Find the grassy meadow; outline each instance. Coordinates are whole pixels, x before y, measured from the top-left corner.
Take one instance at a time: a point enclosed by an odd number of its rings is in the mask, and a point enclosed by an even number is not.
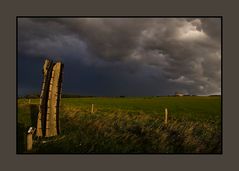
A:
[[[65,98],[61,99],[60,112],[60,126],[61,132],[59,136],[39,139],[35,136],[32,153],[127,153],[221,153],[221,96],[202,97],[196,96],[185,96],[183,97],[135,97],[115,98],[111,97],[81,98]],[[36,125],[36,119],[38,111],[39,99],[31,99],[30,104],[28,99],[18,99],[17,126],[17,153],[26,153],[26,134],[29,127]],[[168,123],[164,125],[164,111],[166,107],[168,110]],[[94,113],[91,113],[91,105],[94,104]]]

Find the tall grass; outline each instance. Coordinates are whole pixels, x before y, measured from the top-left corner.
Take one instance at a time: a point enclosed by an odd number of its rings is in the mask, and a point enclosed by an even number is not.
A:
[[[220,113],[214,113],[210,115],[210,110],[214,112],[219,109],[211,109],[210,104],[206,105],[201,98],[198,101],[199,105],[201,101],[202,106],[193,107],[194,103],[191,103],[184,111],[179,110],[181,106],[177,99],[170,99],[177,107],[179,115],[174,115],[174,110],[173,106],[169,107],[169,120],[167,125],[164,124],[163,109],[165,103],[166,105],[168,99],[146,99],[141,98],[129,99],[106,99],[89,98],[85,99],[63,99],[60,111],[60,119],[61,135],[51,138],[46,138],[39,140],[36,137],[32,153],[221,153],[221,126]],[[26,106],[19,106],[19,124],[24,122],[28,123],[29,118],[24,118],[27,112],[23,107],[27,108],[27,104],[22,104]],[[95,104],[95,113],[90,113],[91,102]],[[206,103],[211,103],[212,106],[216,106],[215,98],[210,100]],[[205,105],[209,109],[203,109]],[[198,107],[198,111],[193,109]],[[183,117],[179,117],[181,112]]]

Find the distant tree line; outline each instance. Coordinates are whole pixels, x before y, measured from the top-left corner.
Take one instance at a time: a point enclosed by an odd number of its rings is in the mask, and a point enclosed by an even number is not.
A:
[[[22,98],[31,99],[35,99],[40,98],[40,94],[28,94],[26,95],[18,96],[18,98]]]
[[[78,94],[64,94],[60,97],[65,98],[87,98],[92,97],[90,98],[96,97],[100,97],[98,96],[86,96],[88,95],[83,96]],[[35,99],[40,98],[40,94],[26,94],[28,95],[18,96],[18,98],[32,99]],[[125,98],[128,96],[121,95],[119,96],[111,96],[110,97],[121,98]],[[147,98],[160,97],[164,97],[162,96],[147,96]],[[186,94],[186,95],[183,96],[198,96],[196,95],[191,95]],[[211,96],[222,96],[220,95],[208,95]],[[109,97],[109,96],[99,96],[102,97]],[[176,96],[174,95],[166,95],[169,96]]]

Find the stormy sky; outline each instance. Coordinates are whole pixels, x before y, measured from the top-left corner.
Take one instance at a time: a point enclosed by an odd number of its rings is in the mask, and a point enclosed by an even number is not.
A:
[[[64,63],[63,86],[63,94],[73,94],[99,96],[156,96],[171,95],[178,91],[187,94],[202,95],[221,94],[221,18],[18,18],[18,96],[34,93],[40,93],[42,80],[43,79],[42,70],[45,58],[62,61]]]

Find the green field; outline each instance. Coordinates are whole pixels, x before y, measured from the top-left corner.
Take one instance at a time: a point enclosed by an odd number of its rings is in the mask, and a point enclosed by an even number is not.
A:
[[[32,153],[221,153],[221,96],[202,97],[194,96],[184,97],[167,97],[109,98],[105,97],[93,98],[62,98],[60,108],[60,123],[61,133],[59,136],[40,140],[34,137],[34,144]],[[36,124],[36,116],[38,112],[39,99],[31,99],[30,105],[28,99],[19,99],[18,102],[17,139],[18,153],[26,153],[26,133],[28,128]],[[164,111],[166,107],[168,110],[168,123],[164,125]],[[94,113],[91,113],[91,104],[94,104]]]

